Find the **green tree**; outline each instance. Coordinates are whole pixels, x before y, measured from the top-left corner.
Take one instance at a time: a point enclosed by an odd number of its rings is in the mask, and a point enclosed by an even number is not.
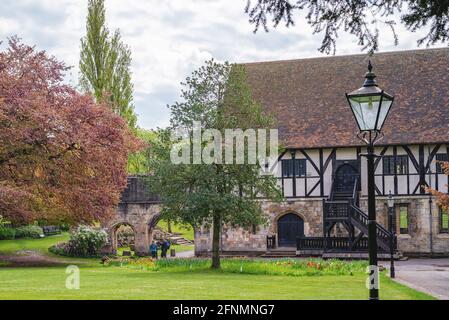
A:
[[[339,31],[346,31],[357,37],[359,45],[371,52],[377,51],[379,42],[379,25],[383,24],[392,29],[396,44],[399,40],[395,32],[395,21],[389,18],[400,14],[400,22],[409,30],[413,32],[427,27],[427,35],[418,41],[418,46],[425,42],[427,45],[449,41],[449,0],[319,0],[247,0],[246,11],[250,18],[250,23],[255,24],[255,32],[261,27],[268,31],[268,20],[272,21],[274,28],[284,21],[287,27],[294,26],[296,18],[293,13],[302,11],[305,15],[304,21],[312,26],[315,33],[325,33],[319,51],[329,53],[335,50]]]
[[[131,52],[128,46],[123,43],[120,33],[117,29],[111,37],[111,35],[106,25],[104,0],[89,0],[88,7],[88,13],[86,27],[86,36],[81,39],[81,49],[79,66],[80,70],[80,85],[83,90],[92,94],[98,102],[106,102],[112,107],[113,111],[122,116],[128,124],[130,128],[135,128],[137,118],[134,112],[133,99],[133,86],[131,80],[131,73],[130,69],[131,61]]]
[[[141,128],[137,128],[135,132],[137,137],[146,144],[145,149],[136,153],[130,154],[128,161],[128,173],[134,175],[140,175],[149,174],[151,169],[150,164],[150,148],[154,141],[158,140],[158,131],[147,130]]]
[[[163,203],[162,216],[175,222],[187,223],[197,227],[212,228],[212,268],[220,268],[220,238],[223,226],[227,226],[248,228],[252,225],[266,223],[266,217],[261,209],[260,196],[275,201],[282,199],[276,180],[272,175],[262,175],[259,163],[251,164],[247,161],[243,164],[238,164],[234,161],[221,162],[217,161],[211,164],[175,164],[170,161],[170,151],[176,141],[170,139],[169,132],[165,131],[151,149],[152,154],[151,161],[152,171],[151,186],[161,197]],[[184,129],[186,133],[188,149],[192,147],[194,121],[201,121],[201,131],[212,128],[218,130],[224,138],[225,129],[270,128],[274,123],[273,117],[263,113],[261,106],[253,101],[250,90],[246,83],[245,72],[243,66],[217,63],[211,60],[192,74],[183,84],[182,101],[171,106],[171,130]],[[213,150],[212,157],[224,157],[224,151]],[[207,147],[210,141],[202,141],[202,147]],[[237,153],[235,148],[231,160],[235,160]],[[224,145],[223,139],[214,137],[213,141],[221,140]]]

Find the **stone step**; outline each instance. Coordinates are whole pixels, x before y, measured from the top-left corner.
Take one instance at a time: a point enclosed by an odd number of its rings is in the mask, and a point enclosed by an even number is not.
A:
[[[265,253],[261,255],[261,257],[268,258],[274,258],[291,257],[295,257],[296,255],[296,251],[292,250],[284,251],[277,250],[279,251],[268,251]]]
[[[369,257],[367,252],[353,252],[337,253],[327,252],[322,254],[322,258],[325,259],[368,259]],[[390,254],[386,253],[378,253],[378,259],[381,260],[389,260],[390,258]],[[401,254],[398,253],[394,255],[394,260],[398,260],[402,258]]]
[[[190,245],[194,243],[193,242],[189,240],[182,237],[176,236],[171,236],[173,237],[169,237],[170,242],[176,244],[186,245]]]

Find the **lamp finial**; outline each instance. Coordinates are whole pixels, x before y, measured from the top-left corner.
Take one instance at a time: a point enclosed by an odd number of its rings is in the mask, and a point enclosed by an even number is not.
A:
[[[369,60],[368,65],[368,71],[365,76],[365,81],[363,85],[365,87],[377,86],[377,84],[376,79],[375,81],[376,76],[372,71],[373,67],[371,63],[371,60]]]

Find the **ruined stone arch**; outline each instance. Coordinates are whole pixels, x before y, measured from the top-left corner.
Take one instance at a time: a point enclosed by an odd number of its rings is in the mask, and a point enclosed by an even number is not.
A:
[[[149,246],[152,240],[154,228],[159,220],[161,210],[161,206],[158,197],[150,193],[149,189],[144,177],[128,177],[128,183],[127,187],[123,193],[119,204],[116,209],[115,215],[103,225],[108,233],[110,240],[110,244],[104,251],[116,254],[116,233],[117,227],[123,224],[131,225],[135,233],[135,251],[136,255],[143,256],[149,255]]]
[[[122,226],[126,225],[131,227],[134,233],[134,240],[135,242],[137,232],[136,227],[132,224],[126,221],[119,221],[112,225],[108,228],[109,239],[112,253],[117,254],[117,249],[118,245],[117,240],[117,235],[118,229]]]

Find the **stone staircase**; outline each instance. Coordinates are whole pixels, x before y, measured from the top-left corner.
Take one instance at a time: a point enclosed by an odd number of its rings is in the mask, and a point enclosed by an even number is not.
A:
[[[179,236],[173,235],[174,236],[170,236],[169,239],[171,243],[181,245],[193,245],[193,241],[187,239]]]
[[[296,257],[296,248],[284,248],[280,247],[282,248],[271,249],[266,252],[259,257],[266,258],[285,258]]]
[[[195,243],[194,242],[190,240],[180,236],[179,234],[174,233],[170,233],[164,230],[159,227],[156,227],[154,231],[154,239],[158,240],[167,239],[173,244],[184,245],[192,245]]]

